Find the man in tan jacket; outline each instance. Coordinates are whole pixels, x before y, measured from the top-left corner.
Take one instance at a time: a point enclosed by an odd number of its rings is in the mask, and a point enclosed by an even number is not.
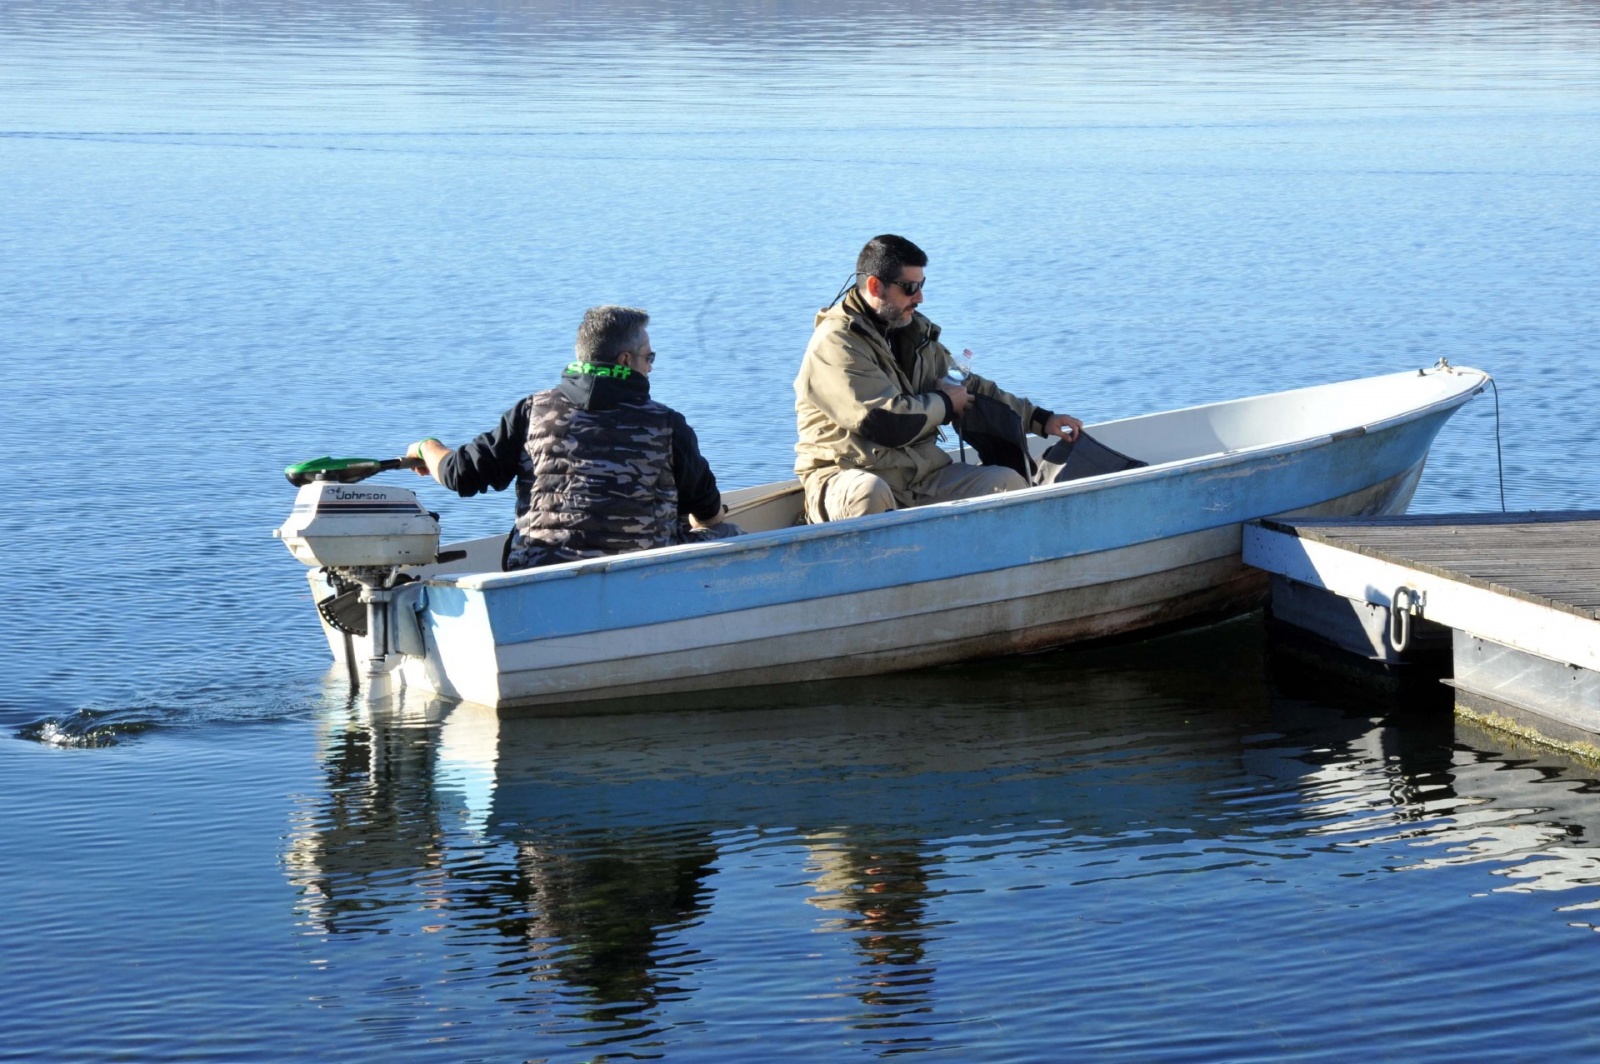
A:
[[[939,339],[940,328],[918,312],[928,256],[907,238],[882,234],[868,242],[857,259],[855,285],[840,303],[820,311],[795,384],[798,431],[796,471],[804,486],[808,521],[816,523],[929,503],[995,493],[1026,486],[1024,478],[1008,467],[956,464],[939,445],[939,428],[962,415],[973,395],[987,396],[1010,406],[1027,426],[1042,435],[1072,440],[1082,424],[1074,417],[1053,413],[998,388],[994,383],[970,373],[960,384],[948,379],[954,359]]]

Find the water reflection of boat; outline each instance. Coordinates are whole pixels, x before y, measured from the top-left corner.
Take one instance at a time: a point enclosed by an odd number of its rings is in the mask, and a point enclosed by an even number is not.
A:
[[[505,994],[555,995],[566,1015],[622,1038],[654,1029],[662,1005],[694,994],[730,937],[823,958],[829,992],[851,1000],[844,1022],[863,1028],[915,1022],[939,979],[953,901],[994,890],[1055,886],[1067,895],[1028,894],[1041,916],[1074,906],[1072,890],[1111,880],[1137,891],[1152,876],[1201,873],[1223,861],[1257,863],[1287,876],[1313,853],[1373,853],[1368,869],[1387,872],[1481,862],[1514,889],[1566,890],[1572,908],[1594,904],[1597,867],[1586,844],[1600,807],[1581,770],[1551,758],[1489,754],[1454,743],[1447,715],[1418,728],[1369,699],[1344,707],[1280,694],[1267,685],[1258,626],[1249,620],[1160,642],[898,677],[780,689],[663,715],[509,719],[476,705],[420,704],[414,717],[354,708],[329,732],[325,792],[305,807],[287,861],[309,920],[328,933],[382,932],[413,923],[452,936],[452,957],[483,952]],[[782,939],[786,933],[833,935],[840,952]],[[1028,870],[1072,868],[1071,883]]]
[[[509,718],[472,704],[414,703],[377,712],[354,706],[332,726],[325,747],[327,794],[298,824],[287,861],[309,920],[329,933],[376,931],[413,921],[494,936],[521,959],[496,963],[536,984],[581,992],[587,1016],[626,1029],[640,1012],[678,993],[695,960],[667,944],[713,911],[735,854],[752,851],[783,854],[817,931],[846,936],[855,956],[844,984],[873,1023],[913,1012],[935,977],[936,900],[945,893],[950,846],[984,846],[1032,828],[1048,838],[1140,839],[1178,818],[1222,826],[1228,802],[1216,794],[1241,771],[1240,736],[1266,712],[1258,645],[1226,632],[1188,636],[1152,676],[1126,667],[1117,650],[1078,656],[1066,669],[1054,658],[766,691],[759,697],[711,694],[698,709],[646,716],[538,719]],[[1208,720],[1187,721],[1197,703],[1209,706]]]
[[[1240,561],[1240,522],[1268,515],[1384,514],[1405,510],[1439,427],[1487,380],[1481,371],[1438,367],[1132,418],[1091,427],[1099,440],[1150,465],[1101,476],[821,525],[794,527],[800,503],[793,481],[731,493],[728,499],[749,536],[507,573],[498,572],[500,538],[452,545],[466,556],[445,566],[416,570],[423,579],[396,592],[395,626],[403,678],[410,686],[488,705],[542,705],[863,675],[1039,649],[1246,609],[1261,601],[1265,579]],[[367,646],[327,628],[335,656],[365,655]]]

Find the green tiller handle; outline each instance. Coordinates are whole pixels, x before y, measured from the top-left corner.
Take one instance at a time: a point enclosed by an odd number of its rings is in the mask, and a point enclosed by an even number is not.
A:
[[[341,483],[359,482],[380,472],[403,468],[416,469],[426,468],[424,461],[414,456],[380,460],[364,458],[336,458],[326,456],[290,465],[285,468],[285,475],[291,484],[300,486],[317,481],[331,481]]]

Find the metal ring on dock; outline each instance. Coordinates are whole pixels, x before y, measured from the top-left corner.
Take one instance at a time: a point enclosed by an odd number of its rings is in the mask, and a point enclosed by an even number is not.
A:
[[[1417,592],[1403,585],[1396,588],[1391,597],[1389,624],[1389,635],[1391,646],[1396,653],[1403,653],[1408,647],[1411,635],[1411,617],[1419,605]]]

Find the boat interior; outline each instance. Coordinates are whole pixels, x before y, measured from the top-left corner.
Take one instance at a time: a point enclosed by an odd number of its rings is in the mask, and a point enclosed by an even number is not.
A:
[[[1474,383],[1480,389],[1487,377],[1478,370],[1462,369],[1407,372],[1328,384],[1087,425],[1089,434],[1109,447],[1153,466],[1362,429],[1454,399]],[[801,523],[802,497],[798,480],[787,480],[724,492],[730,518],[748,532],[772,531]],[[421,579],[444,574],[499,571],[504,535],[450,544],[446,549],[467,554],[450,562],[407,570]],[[1030,436],[1029,447],[1035,459],[1055,441]],[[953,443],[948,448],[956,462],[964,459]],[[977,455],[968,448],[964,458],[976,465]]]

